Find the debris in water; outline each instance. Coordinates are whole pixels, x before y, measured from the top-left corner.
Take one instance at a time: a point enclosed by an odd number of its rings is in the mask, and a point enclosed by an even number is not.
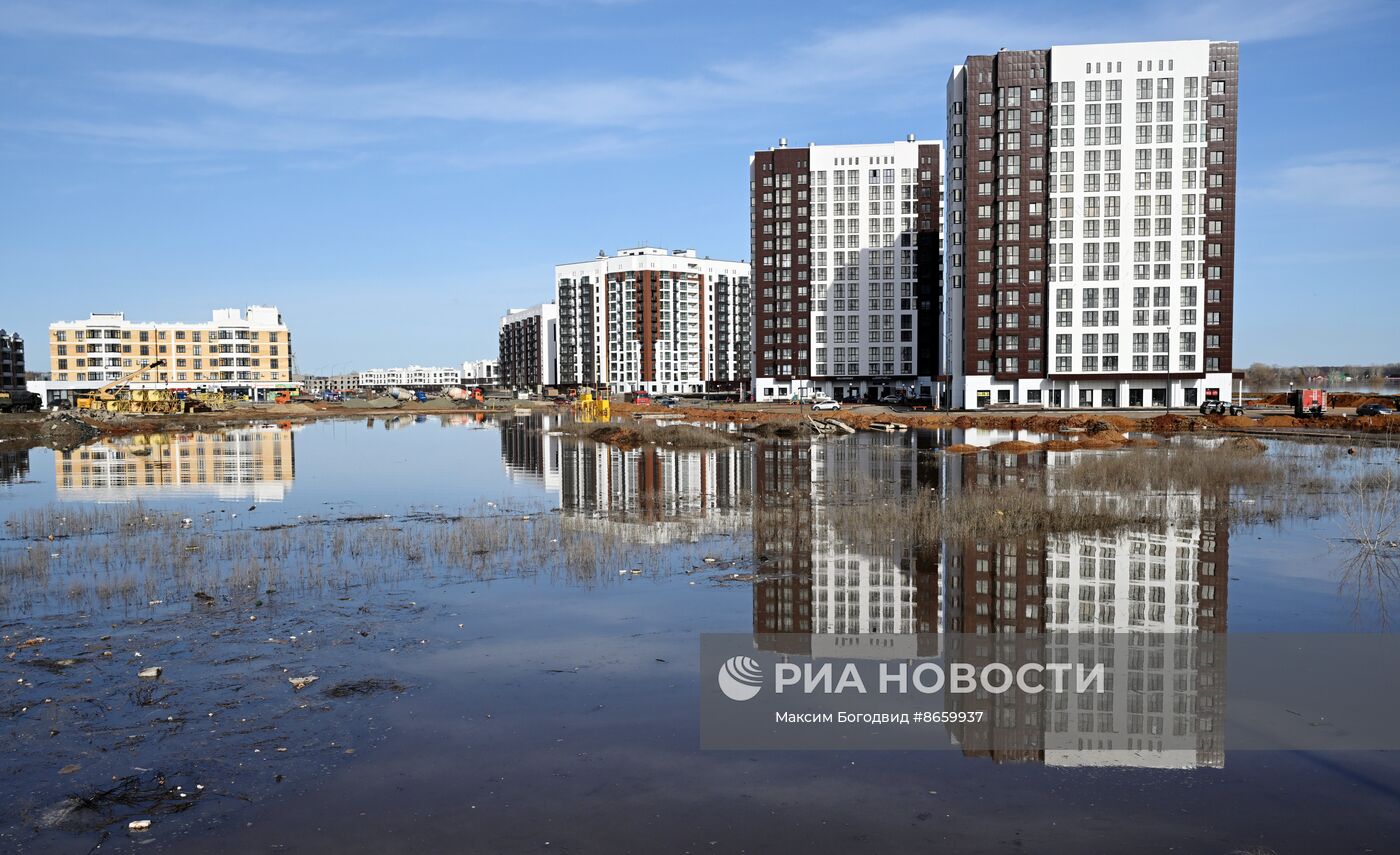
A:
[[[43,644],[49,640],[47,637],[35,636],[24,641],[17,645],[17,649],[22,649]]]
[[[157,665],[143,669],[138,672],[138,677],[144,679],[155,679],[161,676],[163,669]]]
[[[143,831],[148,830],[151,826],[151,821],[143,819],[144,820],[133,820],[128,825],[129,830],[134,831]]]
[[[309,675],[301,677],[292,677],[288,678],[294,689],[298,691],[315,682],[319,678],[315,675]]]

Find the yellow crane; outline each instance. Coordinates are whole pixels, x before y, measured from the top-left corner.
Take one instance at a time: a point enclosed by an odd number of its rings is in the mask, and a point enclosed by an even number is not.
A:
[[[182,412],[186,409],[185,402],[167,390],[129,389],[130,383],[144,373],[166,364],[165,359],[157,359],[152,362],[145,364],[102,386],[85,396],[79,397],[76,402],[77,409],[132,413],[171,413]]]

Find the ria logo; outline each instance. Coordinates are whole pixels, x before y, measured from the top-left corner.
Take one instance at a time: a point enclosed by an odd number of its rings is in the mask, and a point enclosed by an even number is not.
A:
[[[761,668],[755,660],[746,656],[738,655],[727,660],[718,672],[718,683],[724,694],[733,701],[746,701],[757,695],[761,688],[762,678]]]

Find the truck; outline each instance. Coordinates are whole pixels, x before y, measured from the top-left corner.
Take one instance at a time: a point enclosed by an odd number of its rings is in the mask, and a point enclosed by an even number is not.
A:
[[[36,412],[42,407],[42,398],[38,394],[23,390],[15,390],[13,391],[0,391],[0,412],[12,413],[17,412]]]
[[[403,402],[425,402],[427,399],[426,392],[409,390],[398,387],[392,387],[386,390],[386,394],[396,400]]]
[[[1328,395],[1325,389],[1302,389],[1290,391],[1288,400],[1293,409],[1296,418],[1319,417],[1324,415],[1329,408]]]

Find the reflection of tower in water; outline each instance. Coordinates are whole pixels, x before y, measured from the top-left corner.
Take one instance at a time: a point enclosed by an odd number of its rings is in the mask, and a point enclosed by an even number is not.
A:
[[[748,447],[726,446],[718,449],[682,450],[652,446],[627,449],[566,434],[552,433],[557,417],[548,415],[501,420],[502,463],[512,478],[542,483],[546,490],[556,495],[567,526],[591,526],[646,541],[661,542],[679,537],[736,530],[736,515],[747,512],[751,495],[752,469]]]
[[[972,662],[1027,660],[1105,665],[1105,692],[1097,694],[975,694],[951,696],[954,709],[983,712],[983,720],[953,729],[966,754],[1007,762],[1041,761],[1053,765],[1128,765],[1178,768],[1223,765],[1224,668],[1228,539],[1224,495],[1199,494],[1149,497],[1150,516],[1164,521],[1157,525],[1102,534],[1080,533],[982,543],[969,542],[949,551],[949,631],[969,634],[961,657]],[[986,453],[949,462],[959,470],[950,481],[965,490],[986,489],[1013,481],[1042,486],[1053,495],[1059,454],[1001,455]],[[1101,496],[1106,502],[1131,501],[1125,497]]]
[[[920,490],[919,463],[905,437],[884,437],[866,434],[828,443],[765,443],[757,449],[754,535],[757,575],[754,585],[754,629],[761,647],[799,655],[894,658],[934,655],[941,605],[937,571],[938,547],[892,520],[889,525],[871,530],[865,505],[894,501]]]
[[[25,480],[29,473],[29,449],[13,451],[0,451],[0,484],[12,483]]]

